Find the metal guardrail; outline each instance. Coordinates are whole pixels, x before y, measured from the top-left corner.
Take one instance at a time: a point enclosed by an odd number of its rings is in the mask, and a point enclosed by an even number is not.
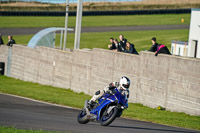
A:
[[[158,10],[137,10],[119,11],[83,11],[83,16],[98,16],[115,15],[143,15],[160,14],[178,14],[191,13],[191,9],[162,9]],[[65,11],[0,11],[0,16],[65,16]],[[69,16],[76,16],[76,11],[69,11]]]

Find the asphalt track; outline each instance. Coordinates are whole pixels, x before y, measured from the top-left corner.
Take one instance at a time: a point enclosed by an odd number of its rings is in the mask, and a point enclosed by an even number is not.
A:
[[[199,131],[166,126],[162,125],[145,122],[140,121],[121,118],[117,118],[112,124],[106,127],[100,126],[100,124],[98,123],[89,122],[88,124],[79,124],[76,119],[77,113],[78,115],[78,110],[70,108],[57,106],[49,104],[39,102],[14,96],[2,94],[0,92],[0,126],[4,125],[5,126],[13,126],[20,129],[40,129],[48,131],[57,131],[66,132],[66,131],[74,133],[199,133]]]
[[[106,32],[129,31],[139,31],[156,30],[167,30],[184,29],[189,29],[189,25],[185,24],[187,25],[166,25],[144,26],[121,26],[103,27],[83,27],[81,31],[82,33],[89,32]],[[23,35],[34,34],[43,29],[45,28],[0,28],[0,32],[1,34],[6,36],[9,35]],[[75,31],[74,29],[73,33]]]

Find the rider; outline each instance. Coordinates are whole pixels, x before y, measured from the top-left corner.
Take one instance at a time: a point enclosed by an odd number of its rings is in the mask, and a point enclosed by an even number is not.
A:
[[[119,82],[114,82],[110,83],[108,87],[104,88],[104,90],[100,90],[96,92],[94,96],[92,97],[88,103],[90,107],[93,103],[97,103],[95,101],[99,99],[104,93],[112,93],[112,90],[116,88],[117,88],[120,93],[128,99],[129,97],[129,90],[130,82],[129,78],[126,77],[126,76],[122,76],[124,77],[121,77]]]

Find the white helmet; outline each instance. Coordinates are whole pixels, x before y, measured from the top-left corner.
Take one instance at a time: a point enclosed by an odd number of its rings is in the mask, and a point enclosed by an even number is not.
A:
[[[130,85],[130,81],[129,78],[125,77],[127,76],[122,76],[124,77],[121,77],[120,82],[120,87],[125,90],[128,90]]]

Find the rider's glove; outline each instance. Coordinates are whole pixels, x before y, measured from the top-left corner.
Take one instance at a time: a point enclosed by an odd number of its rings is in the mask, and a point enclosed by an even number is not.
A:
[[[113,82],[109,84],[109,87],[115,86],[117,88],[119,86],[119,82]]]
[[[110,87],[114,86],[114,84],[112,83],[110,83],[109,86]]]
[[[112,91],[113,90],[117,87],[113,86],[109,86],[108,89]]]
[[[111,94],[113,92],[111,90],[107,90],[106,92],[107,94]]]

